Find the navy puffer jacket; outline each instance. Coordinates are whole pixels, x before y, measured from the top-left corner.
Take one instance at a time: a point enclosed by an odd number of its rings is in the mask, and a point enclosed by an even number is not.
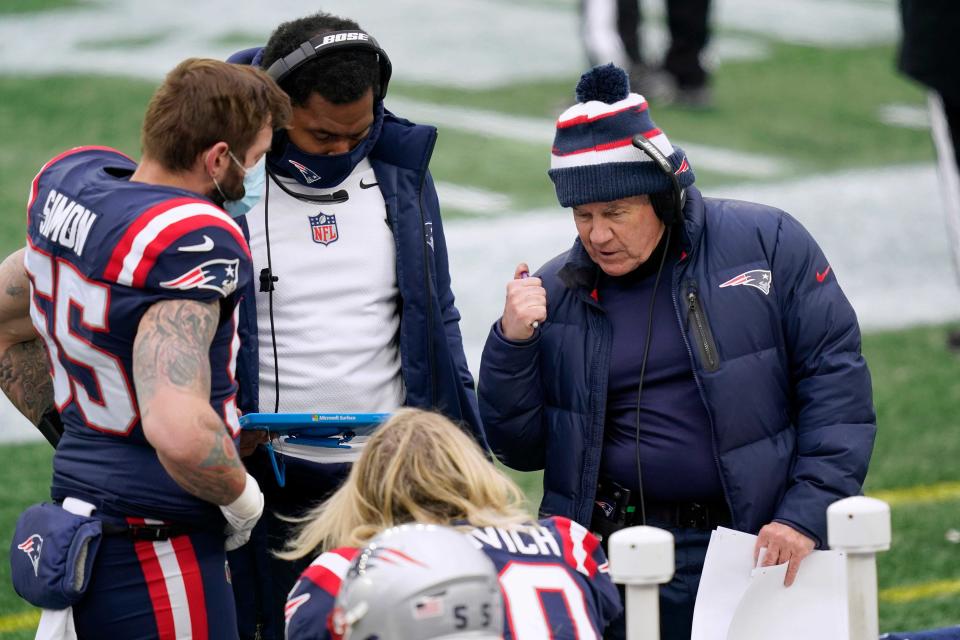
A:
[[[703,198],[695,188],[689,188],[682,234],[683,253],[670,282],[677,320],[682,329],[701,396],[709,414],[716,459],[735,528],[752,534],[774,519],[792,526],[826,544],[826,508],[832,501],[860,493],[876,432],[869,371],[860,353],[860,333],[856,317],[817,243],[795,219],[780,210],[747,202]],[[541,514],[567,516],[589,527],[600,465],[612,330],[600,305],[591,296],[599,272],[578,240],[571,249],[545,264],[539,274],[547,291],[548,319],[529,343],[507,342],[492,328],[482,358],[479,393],[481,415],[493,453],[506,465],[519,470],[545,470]],[[752,286],[720,286],[743,273]]]

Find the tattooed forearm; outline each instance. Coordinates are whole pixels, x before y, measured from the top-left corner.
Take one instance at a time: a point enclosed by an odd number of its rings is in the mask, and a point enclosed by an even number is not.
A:
[[[160,455],[161,462],[177,483],[188,492],[206,501],[221,505],[226,505],[235,500],[243,490],[246,474],[233,440],[219,427],[219,433],[209,432],[210,437],[203,438],[207,442],[206,457],[197,465],[187,465],[174,462]]]
[[[23,296],[28,292],[27,288],[21,285],[15,284],[7,284],[5,291],[6,295],[13,298],[17,298]]]
[[[209,304],[186,300],[171,300],[155,304],[142,317],[134,343],[133,358],[134,379],[144,433],[168,473],[186,491],[204,500],[217,504],[229,504],[243,491],[246,473],[224,423],[210,405],[210,379],[209,350],[218,324],[220,308],[218,303]]]
[[[10,345],[0,356],[0,387],[16,408],[34,424],[38,424],[44,413],[53,406],[53,391],[47,354],[39,339]]]
[[[12,328],[8,324],[27,317],[29,312],[29,281],[24,266],[23,250],[19,250],[6,258],[0,264],[0,305],[0,334],[11,334]]]
[[[186,300],[172,300],[159,303],[150,308],[141,320],[134,346],[134,375],[138,399],[142,407],[148,405],[159,384],[167,384],[184,389],[194,390],[201,395],[209,395],[210,385],[209,348],[216,330],[220,309],[217,303],[209,304]]]

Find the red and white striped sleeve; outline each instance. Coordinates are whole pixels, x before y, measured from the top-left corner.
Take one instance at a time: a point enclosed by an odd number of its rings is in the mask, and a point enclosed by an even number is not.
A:
[[[223,210],[206,200],[195,198],[173,198],[155,205],[139,216],[124,232],[111,254],[103,273],[104,280],[134,288],[145,289],[171,297],[184,297],[208,301],[229,296],[244,285],[251,276],[252,270],[249,247],[240,228]]]
[[[285,611],[286,629],[287,640],[331,640],[329,621],[339,589],[353,559],[360,550],[353,548],[339,548],[321,554],[301,575],[288,597]]]

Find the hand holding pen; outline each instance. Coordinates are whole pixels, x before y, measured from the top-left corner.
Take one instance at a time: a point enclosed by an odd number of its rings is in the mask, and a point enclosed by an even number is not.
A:
[[[529,276],[529,268],[524,262],[516,267],[514,278],[507,285],[506,301],[503,315],[501,319],[501,330],[505,338],[515,341],[529,340],[534,334],[535,330],[546,320],[547,312],[546,290],[543,288],[541,278]]]

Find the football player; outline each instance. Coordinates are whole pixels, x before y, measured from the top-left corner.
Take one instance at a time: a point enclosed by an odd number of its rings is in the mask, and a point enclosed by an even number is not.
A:
[[[557,516],[532,523],[523,508],[524,497],[518,487],[486,460],[478,445],[441,415],[406,408],[396,413],[369,441],[345,483],[330,499],[305,516],[301,528],[280,555],[297,559],[325,549],[304,572],[289,596],[286,610],[287,636],[290,640],[330,638],[334,621],[330,616],[343,579],[358,550],[379,532],[402,523],[451,524],[459,527],[496,565],[504,604],[503,638],[520,640],[549,638],[573,640],[600,638],[606,625],[623,610],[598,539],[577,523]]]
[[[354,559],[340,589],[331,619],[331,632],[337,639],[422,640],[465,638],[473,640],[500,640],[502,625],[502,599],[495,565],[466,536],[450,528],[436,525],[406,524],[386,530],[374,538]]]
[[[29,194],[26,247],[9,257],[0,268],[0,358],[2,390],[33,421],[53,404],[65,425],[53,460],[52,498],[69,512],[102,520],[104,532],[86,593],[73,608],[72,621],[79,637],[148,638],[237,638],[234,608],[224,550],[244,544],[262,511],[263,497],[255,480],[245,472],[237,451],[238,417],[235,403],[236,293],[251,277],[250,253],[241,231],[224,209],[237,214],[253,200],[274,127],[284,127],[290,116],[289,100],[268,76],[256,70],[212,60],[189,59],[171,71],[148,105],[142,132],[143,157],[139,164],[110,147],[77,147],[46,162],[34,180]]]

